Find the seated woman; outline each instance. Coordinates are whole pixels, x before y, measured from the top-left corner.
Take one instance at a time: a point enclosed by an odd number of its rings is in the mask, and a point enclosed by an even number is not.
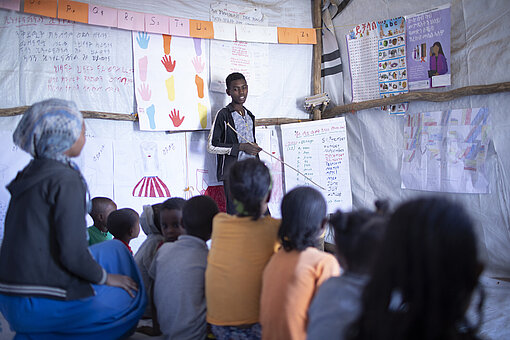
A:
[[[391,216],[383,242],[371,273],[371,277],[362,295],[362,309],[360,317],[347,332],[347,339],[390,339],[394,340],[407,339],[421,340],[440,339],[476,339],[476,329],[467,322],[465,315],[473,292],[478,283],[478,278],[482,270],[482,266],[477,256],[476,238],[472,223],[462,206],[442,198],[431,198],[413,199],[401,205]]]
[[[79,156],[85,142],[85,129],[82,115],[73,102],[52,99],[34,104],[24,114],[13,135],[15,144],[35,157],[8,186],[11,196],[5,222],[5,233],[0,255],[0,310],[16,334],[16,339],[91,339],[117,339],[128,335],[134,328],[146,305],[146,297],[142,287],[140,275],[133,259],[126,247],[119,242],[105,242],[92,246],[89,251],[86,235],[87,186],[79,170],[70,158]]]

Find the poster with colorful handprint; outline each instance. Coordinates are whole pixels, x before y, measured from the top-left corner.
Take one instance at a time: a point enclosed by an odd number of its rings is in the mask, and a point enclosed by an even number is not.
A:
[[[141,32],[133,32],[133,46],[135,85],[135,95],[140,126],[140,130],[157,131],[195,130],[208,129],[211,125],[211,113],[208,86],[208,56],[207,45],[203,39],[181,37]]]

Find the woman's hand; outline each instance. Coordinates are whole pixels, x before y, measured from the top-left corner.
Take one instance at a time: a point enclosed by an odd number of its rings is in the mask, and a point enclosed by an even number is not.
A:
[[[138,291],[138,287],[136,283],[129,277],[124,275],[116,274],[107,274],[107,276],[106,285],[111,286],[118,287],[123,289],[126,290],[131,297],[134,298],[137,291]],[[134,291],[135,293],[132,292]]]

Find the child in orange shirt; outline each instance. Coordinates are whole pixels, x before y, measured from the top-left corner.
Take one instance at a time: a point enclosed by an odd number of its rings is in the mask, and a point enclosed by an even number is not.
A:
[[[212,331],[218,340],[237,338],[260,339],[259,306],[263,270],[269,260],[279,246],[277,238],[277,234],[280,221],[263,215],[267,210],[267,205],[271,192],[271,178],[268,168],[259,160],[253,158],[235,163],[230,169],[229,176],[229,186],[238,215],[229,215],[225,213],[220,213],[214,217],[211,244],[206,272],[206,290],[207,320],[211,325]]]
[[[278,234],[283,246],[271,259],[264,270],[260,310],[260,321],[262,328],[262,339],[276,339],[280,340],[291,339],[306,340],[307,312],[311,302],[319,286],[327,279],[340,274],[340,266],[333,255],[318,250],[315,246],[327,222],[326,215],[326,203],[321,193],[310,187],[299,187],[291,191],[283,198],[281,207],[282,221]]]

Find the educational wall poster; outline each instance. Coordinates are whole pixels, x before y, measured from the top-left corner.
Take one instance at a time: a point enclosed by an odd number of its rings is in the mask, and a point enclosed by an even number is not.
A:
[[[256,128],[256,138],[257,144],[266,152],[260,152],[259,155],[260,159],[264,162],[271,172],[272,182],[272,192],[268,206],[272,217],[277,218],[281,218],[281,212],[280,207],[285,191],[283,185],[283,164],[276,159],[283,161],[280,149],[280,141],[281,131],[279,126],[261,126]],[[272,156],[267,155],[268,152]]]
[[[80,110],[84,110],[132,114],[134,109],[133,86],[133,70],[130,32],[116,29],[112,29],[77,23],[72,21],[45,17],[4,10],[0,10],[0,41],[11,43],[0,51],[2,66],[0,73],[0,90],[2,97],[0,107],[5,108],[29,105],[39,101],[53,97],[75,101]]]
[[[350,179],[345,117],[340,117],[332,119],[281,125],[282,133],[283,155],[284,161],[299,171],[293,170],[286,166],[284,170],[285,174],[285,187],[287,192],[298,186],[306,185],[311,186],[323,193],[328,205],[328,213],[332,213],[339,209],[349,212],[352,208],[352,197]]]
[[[406,61],[405,30],[405,21],[403,17],[391,19],[378,22],[379,32],[378,56],[379,60],[378,66],[379,72],[379,89],[380,95],[384,98],[408,92],[408,87]],[[381,109],[392,114],[403,114],[407,109],[407,103],[400,103],[392,105],[384,106]]]
[[[407,51],[408,73],[409,87],[411,90],[424,89],[432,87],[451,86],[451,65],[450,42],[451,19],[450,14],[450,4],[423,12],[406,16],[407,34]]]
[[[196,130],[209,128],[211,124],[211,114],[209,98],[208,81],[209,60],[204,39],[145,33],[132,31],[133,45],[135,90],[138,116],[141,130],[156,131]]]
[[[490,139],[490,118],[488,108],[474,108],[472,109],[458,109],[446,111],[419,113],[407,115],[404,128],[404,148],[402,157],[401,180],[401,187],[405,189],[412,189],[430,191],[465,193],[490,193],[488,173],[485,164],[487,150]]]
[[[269,68],[269,48],[267,44],[261,43],[251,43],[240,41],[233,41],[211,40],[211,53],[210,57],[211,67],[211,91],[220,92],[224,93],[226,89],[225,77],[232,72],[240,72],[245,76],[250,87],[249,90],[251,95],[261,95],[267,90],[269,82],[269,75],[267,71]],[[211,3],[210,12],[210,17],[211,21],[221,23],[268,26],[268,18],[263,13],[260,8],[247,6],[239,6],[224,2]]]
[[[403,17],[399,17],[377,22],[370,22],[358,25],[350,31],[346,37],[348,46],[353,102],[363,101],[392,96],[408,92],[405,39],[405,21]],[[405,112],[408,104],[402,103],[381,108],[383,110],[393,114],[401,114]]]
[[[349,64],[351,76],[351,80],[352,102],[359,102],[380,98],[379,83],[378,51],[379,41],[379,34],[377,28],[377,22],[373,21],[358,25],[349,32],[346,37],[349,57]]]

